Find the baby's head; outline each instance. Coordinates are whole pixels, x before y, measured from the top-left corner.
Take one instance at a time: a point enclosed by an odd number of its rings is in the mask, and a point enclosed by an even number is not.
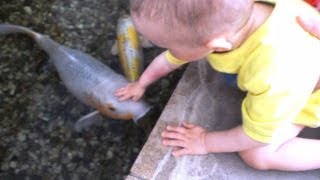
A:
[[[156,45],[169,49],[177,58],[187,60],[194,60],[202,58],[213,51],[226,51],[232,49],[232,40],[227,39],[240,30],[247,22],[252,12],[253,0],[130,0],[130,9],[133,20],[139,32],[147,39]],[[223,39],[229,40],[225,43]],[[214,38],[217,41],[211,42]]]

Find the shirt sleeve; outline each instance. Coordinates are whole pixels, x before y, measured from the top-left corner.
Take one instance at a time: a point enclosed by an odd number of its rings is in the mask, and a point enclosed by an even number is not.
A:
[[[248,136],[257,141],[265,143],[271,143],[275,140],[281,137],[281,128],[287,126],[292,123],[301,111],[306,104],[310,95],[312,92],[312,88],[306,86],[297,85],[300,82],[294,83],[293,79],[287,79],[286,82],[283,78],[282,80],[275,80],[271,84],[265,85],[263,90],[259,92],[248,91],[247,95],[243,100],[241,109],[242,111],[243,127],[244,131]]]
[[[165,56],[168,62],[175,65],[182,65],[188,63],[187,61],[184,61],[177,58],[172,55],[168,49],[165,53]]]

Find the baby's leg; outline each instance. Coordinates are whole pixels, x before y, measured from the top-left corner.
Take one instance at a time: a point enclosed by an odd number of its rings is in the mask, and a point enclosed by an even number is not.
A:
[[[299,125],[293,125],[281,130],[285,133],[280,137],[284,137],[278,142],[259,148],[244,151],[239,153],[243,160],[250,166],[257,169],[264,170],[270,169],[292,171],[300,171],[307,170],[316,169],[320,168],[320,140],[308,139],[300,138],[296,137],[299,133],[304,127]]]

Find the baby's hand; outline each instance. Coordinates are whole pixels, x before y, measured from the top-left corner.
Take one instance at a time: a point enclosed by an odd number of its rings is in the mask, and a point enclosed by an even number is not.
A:
[[[138,82],[132,82],[134,83],[129,83],[128,85],[117,90],[116,89],[115,96],[119,97],[119,101],[123,101],[128,99],[131,98],[135,101],[139,100],[143,95],[145,91],[145,87],[144,89]]]
[[[180,147],[181,149],[173,151],[172,153],[174,156],[178,156],[190,154],[207,154],[208,152],[205,145],[205,137],[207,133],[207,131],[203,128],[202,127],[191,124],[184,122],[182,126],[180,127],[167,126],[167,130],[163,132],[161,134],[164,139],[163,142],[164,145],[171,146]]]

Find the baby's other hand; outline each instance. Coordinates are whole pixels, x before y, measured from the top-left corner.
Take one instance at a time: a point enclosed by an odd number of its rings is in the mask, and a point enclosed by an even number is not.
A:
[[[167,130],[162,132],[163,142],[163,144],[169,146],[180,147],[181,149],[173,151],[172,153],[174,156],[178,156],[192,154],[205,154],[209,153],[205,145],[205,137],[207,133],[207,131],[203,128],[199,126],[187,123],[188,122],[183,122],[182,127],[167,126]]]
[[[119,101],[123,101],[131,98],[135,101],[139,100],[143,95],[145,91],[145,87],[144,89],[138,82],[132,82],[134,83],[130,83],[124,87],[120,88],[115,92],[115,96],[119,97]]]

